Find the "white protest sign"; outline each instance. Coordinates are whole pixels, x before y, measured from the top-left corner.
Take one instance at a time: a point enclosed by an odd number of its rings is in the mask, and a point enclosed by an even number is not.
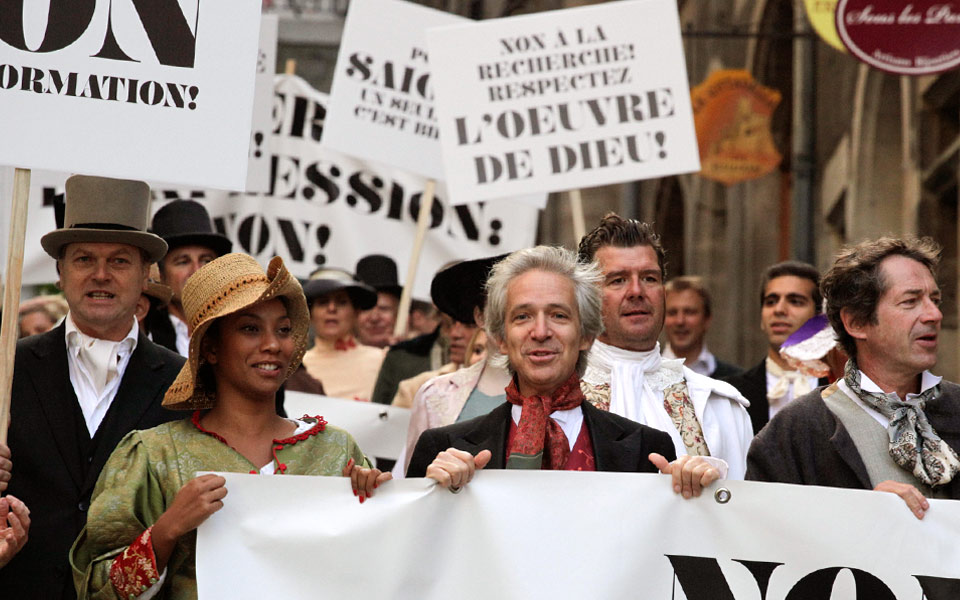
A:
[[[3,133],[0,163],[13,166],[243,190],[245,183],[260,16],[261,0],[156,0],[152,2],[113,2],[109,0],[50,0],[46,2],[7,3],[0,28],[0,129]]]
[[[560,191],[699,170],[699,159],[675,0],[634,0],[430,29],[427,35],[447,185],[457,201],[474,201],[539,191]]]
[[[278,18],[276,14],[264,14],[261,20],[254,95],[248,169],[245,191],[261,193],[268,191],[270,180],[270,171],[272,151],[272,139],[271,135],[275,69],[277,57],[278,31]]]
[[[201,600],[240,600],[266,597],[460,599],[638,598],[664,600],[826,600],[843,598],[957,600],[960,590],[960,502],[934,499],[923,521],[916,520],[899,497],[889,493],[736,481],[722,483],[731,495],[726,505],[713,500],[715,485],[698,499],[684,500],[672,492],[668,478],[659,475],[587,472],[483,471],[456,496],[421,479],[387,482],[369,502],[359,505],[346,478],[226,474],[228,494],[223,507],[198,528],[196,567]]]
[[[322,144],[350,156],[385,163],[431,179],[443,180],[443,171],[426,48],[425,28],[463,22],[467,19],[402,0],[352,0],[348,11],[331,90],[329,107]]]
[[[351,434],[368,457],[396,459],[404,446],[411,413],[410,409],[299,392],[286,391],[284,397],[284,408],[288,416],[296,418],[304,415],[311,416],[321,416],[330,424],[346,430]]]
[[[175,189],[153,185],[154,212],[166,202],[177,198],[197,200],[207,208],[216,229],[234,241],[233,251],[250,253],[265,266],[274,255],[281,255],[293,274],[304,279],[321,264],[354,271],[358,260],[373,253],[389,256],[401,267],[407,264],[415,232],[420,198],[426,180],[396,169],[355,160],[322,147],[318,141],[323,130],[327,97],[298,77],[278,76],[271,132],[272,145],[270,190],[264,194],[238,194],[199,188]],[[539,211],[536,204],[544,198],[449,206],[441,188],[431,210],[431,220],[414,289],[414,297],[429,298],[429,287],[433,274],[449,261],[495,255],[530,246],[535,242]],[[50,283],[57,279],[53,260],[41,249],[39,238],[55,228],[53,201],[63,194],[66,173],[34,171],[31,189],[24,268],[24,284]],[[0,206],[8,205],[10,197],[2,197]],[[8,188],[0,188],[0,196],[6,196]]]

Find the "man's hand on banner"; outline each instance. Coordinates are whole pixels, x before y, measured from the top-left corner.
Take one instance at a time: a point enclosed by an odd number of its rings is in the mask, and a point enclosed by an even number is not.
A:
[[[879,483],[873,490],[880,491],[893,493],[899,496],[904,500],[908,507],[918,519],[923,519],[925,513],[929,508],[929,503],[927,500],[915,486],[890,480]]]
[[[392,479],[392,475],[389,471],[385,473],[375,468],[369,468],[357,467],[352,457],[342,471],[344,477],[350,477],[352,488],[354,495],[358,497],[361,504],[368,498],[373,496],[374,490],[381,484]]]
[[[29,510],[23,502],[11,495],[0,499],[0,568],[7,564],[12,558],[24,545],[27,541],[30,524]]]
[[[436,480],[439,486],[446,488],[455,493],[457,492],[472,479],[476,471],[484,468],[489,462],[492,456],[490,450],[483,450],[474,456],[468,452],[452,448],[439,453],[426,470],[426,477]]]
[[[177,540],[184,535],[194,530],[215,512],[223,507],[223,499],[227,493],[225,485],[226,480],[222,476],[207,474],[192,479],[180,489],[169,508],[159,517],[153,526],[151,535],[158,572],[163,573]]]
[[[647,458],[664,474],[671,475],[674,492],[680,494],[685,498],[698,497],[703,489],[721,477],[720,473],[707,461],[703,457],[686,455],[680,457],[670,463],[661,454],[651,453]]]

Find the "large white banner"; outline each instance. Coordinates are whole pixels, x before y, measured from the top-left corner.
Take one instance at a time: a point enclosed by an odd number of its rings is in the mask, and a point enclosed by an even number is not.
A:
[[[715,498],[716,485],[700,498],[686,501],[674,494],[666,476],[646,474],[487,471],[455,495],[422,479],[387,482],[362,506],[355,499],[345,478],[275,477],[227,474],[225,507],[198,528],[197,567],[200,600],[237,600],[267,598],[356,598],[517,600],[571,598],[678,600],[955,600],[960,597],[960,501],[935,500],[922,522],[913,516],[899,497],[888,493],[748,482],[723,482],[730,498],[722,505]]]
[[[460,23],[468,19],[401,0],[351,0],[331,89],[327,123],[322,140],[324,145],[354,157],[385,163],[432,179],[443,180],[443,171],[427,54],[425,31],[428,27]]]
[[[427,35],[447,186],[460,201],[482,200],[537,191],[558,191],[700,170],[677,8],[675,0],[633,0],[429,29]]]
[[[351,434],[368,457],[386,458],[396,460],[401,450],[405,446],[411,413],[410,409],[375,403],[357,401],[299,392],[285,391],[284,408],[288,416],[296,418],[304,415],[311,416],[321,416],[329,423],[346,430]]]
[[[239,190],[244,189],[259,29],[261,0],[164,0],[121,2],[106,0],[52,0],[4,3],[0,27],[0,164]]]
[[[155,183],[153,211],[175,198],[195,199],[208,208],[217,229],[234,241],[234,251],[250,253],[264,265],[275,255],[281,255],[293,274],[304,279],[318,266],[332,266],[354,271],[357,261],[368,254],[384,254],[394,259],[400,273],[408,263],[425,179],[392,168],[356,160],[322,147],[319,142],[325,121],[327,97],[296,76],[278,76],[273,109],[270,189],[264,194],[230,193],[205,189],[173,189]],[[435,272],[449,261],[495,255],[534,245],[539,212],[536,203],[503,201],[449,206],[440,187],[434,205],[414,288],[414,297],[429,298],[429,284]],[[55,228],[54,207],[58,196],[62,196],[66,174],[36,171],[32,178],[23,277],[24,285],[56,282],[55,262],[42,251],[40,237]],[[9,206],[12,181],[9,172],[5,183],[0,175],[0,207]]]

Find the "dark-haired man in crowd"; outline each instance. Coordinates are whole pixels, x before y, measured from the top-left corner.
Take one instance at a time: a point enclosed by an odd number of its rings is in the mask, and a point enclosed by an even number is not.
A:
[[[808,393],[780,411],[756,437],[748,455],[748,479],[766,481],[885,491],[898,494],[919,519],[929,508],[928,498],[960,499],[960,387],[929,372],[936,362],[942,314],[939,308],[941,293],[934,276],[941,249],[931,240],[880,238],[842,250],[822,283],[830,323],[849,357],[843,377],[829,386]]]
[[[765,358],[752,368],[740,374],[724,379],[740,391],[750,403],[748,411],[756,434],[776,413],[794,399],[808,392],[824,381],[818,382],[817,378],[808,376],[791,367],[779,353],[780,347],[786,339],[808,320],[820,312],[822,303],[819,287],[820,274],[811,264],[795,261],[786,261],[769,266],[764,273],[760,289],[761,327],[767,337],[767,349]]]

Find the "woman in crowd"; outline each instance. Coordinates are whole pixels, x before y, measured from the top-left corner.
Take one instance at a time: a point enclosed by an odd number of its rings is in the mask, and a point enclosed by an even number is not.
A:
[[[304,356],[303,363],[308,374],[322,384],[326,395],[369,402],[385,353],[384,349],[358,344],[354,335],[359,312],[374,307],[377,301],[377,294],[373,289],[358,281],[348,272],[337,269],[323,269],[314,273],[304,287],[315,335],[315,344]]]
[[[192,328],[188,360],[165,396],[164,405],[171,409],[193,411],[191,418],[128,434],[110,457],[96,486],[86,526],[72,549],[70,558],[80,598],[150,598],[159,593],[171,598],[196,597],[195,554],[196,528],[224,505],[225,479],[214,475],[194,476],[199,471],[220,471],[256,474],[348,475],[361,502],[391,475],[368,468],[368,462],[350,435],[317,417],[289,420],[275,415],[274,396],[286,377],[298,368],[306,346],[310,318],[301,286],[275,257],[266,274],[251,256],[230,253],[209,263],[189,278],[183,293],[183,306]]]

